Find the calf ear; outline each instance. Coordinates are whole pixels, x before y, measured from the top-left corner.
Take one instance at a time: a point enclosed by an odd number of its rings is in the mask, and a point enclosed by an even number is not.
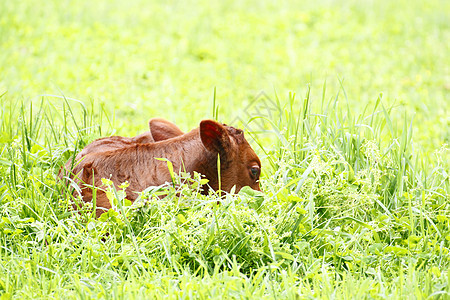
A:
[[[225,152],[230,146],[230,140],[227,132],[224,126],[217,122],[212,120],[203,120],[200,124],[200,134],[201,140],[203,144],[207,150],[217,152],[221,154],[227,153]]]
[[[153,118],[149,120],[149,126],[151,134],[156,142],[159,141],[165,140],[185,134],[175,125],[175,124],[164,119],[160,118]]]

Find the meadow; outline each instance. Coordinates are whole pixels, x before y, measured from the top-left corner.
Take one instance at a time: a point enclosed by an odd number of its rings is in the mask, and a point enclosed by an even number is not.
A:
[[[331,299],[448,299],[450,295],[450,200],[449,194],[450,86],[450,3],[446,1],[225,1],[221,2],[193,1],[41,1],[0,1],[0,299],[89,299],[196,298]],[[147,130],[150,117],[165,117],[187,131],[197,126],[201,119],[210,118],[245,129],[245,134],[262,161],[261,193],[248,189],[221,197],[220,193],[200,194],[202,177],[181,174],[173,179],[178,183],[148,188],[134,204],[127,201],[123,190],[109,189],[114,208],[97,219],[87,211],[75,214],[72,209],[73,196],[57,178],[58,170],[67,160],[96,138],[112,135],[134,136]]]

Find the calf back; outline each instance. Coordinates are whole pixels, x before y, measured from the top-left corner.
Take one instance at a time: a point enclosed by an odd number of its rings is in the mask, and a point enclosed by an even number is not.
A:
[[[117,136],[113,136],[97,139],[89,144],[76,156],[76,160],[78,160],[89,153],[111,151],[131,146],[137,144],[142,144],[151,143],[168,139],[181,135],[184,133],[173,123],[161,118],[153,118],[149,120],[149,128],[150,130],[137,136],[132,138]]]

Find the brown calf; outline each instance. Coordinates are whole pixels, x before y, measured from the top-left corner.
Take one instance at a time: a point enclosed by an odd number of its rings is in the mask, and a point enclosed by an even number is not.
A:
[[[84,201],[92,201],[93,196],[92,189],[82,184],[102,187],[101,178],[110,178],[116,187],[128,180],[127,199],[134,201],[140,192],[149,186],[161,185],[171,180],[166,162],[157,160],[154,158],[165,158],[172,162],[175,171],[185,170],[190,173],[195,171],[204,175],[209,181],[208,185],[216,191],[220,188],[229,193],[234,185],[237,192],[246,185],[256,190],[260,190],[259,181],[261,166],[259,158],[244,137],[243,131],[212,120],[202,120],[199,127],[183,135],[159,142],[143,144],[137,144],[110,151],[88,153],[74,168],[75,180],[81,188],[82,196]],[[97,192],[96,203],[98,208],[110,208],[111,206],[104,192],[100,188]],[[220,186],[218,176],[218,155],[220,155]],[[97,208],[97,217],[101,214],[101,210]],[[207,193],[206,187],[203,193]]]

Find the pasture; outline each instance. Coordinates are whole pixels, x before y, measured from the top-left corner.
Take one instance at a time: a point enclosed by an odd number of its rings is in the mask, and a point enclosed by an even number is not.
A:
[[[446,1],[227,1],[212,3],[205,1],[42,1],[0,1],[0,299],[24,299],[242,298],[285,299],[447,299],[450,295],[450,200],[449,194],[450,86],[450,3]],[[112,135],[134,136],[148,130],[148,119],[160,116],[176,123],[184,133],[199,125],[201,119],[214,119],[245,130],[245,135],[262,162],[261,187],[264,194],[245,187],[237,195],[212,192],[204,196],[199,189],[206,181],[198,174],[175,174],[171,183],[146,189],[133,205],[126,197],[126,184],[117,189],[110,185],[107,194],[114,208],[98,218],[88,211],[72,213],[73,196],[57,178],[60,167],[96,138]]]

